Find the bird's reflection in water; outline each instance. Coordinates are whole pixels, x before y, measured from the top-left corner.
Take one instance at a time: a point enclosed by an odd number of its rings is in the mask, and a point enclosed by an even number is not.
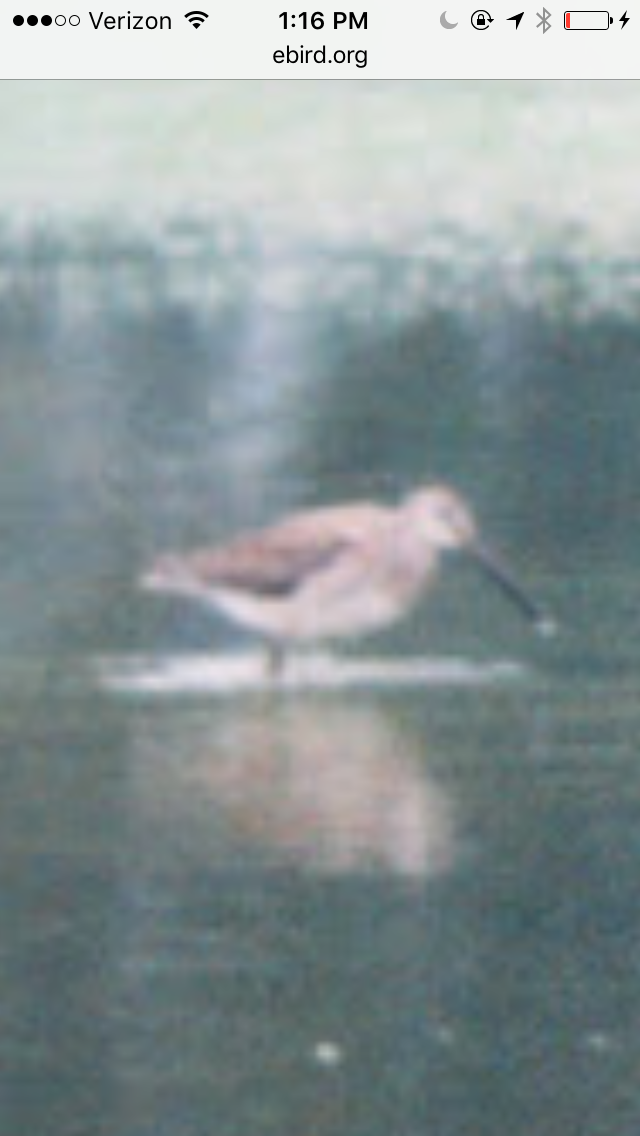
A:
[[[350,705],[323,700],[294,701],[259,699],[216,711],[215,718],[198,712],[156,738],[154,748],[163,750],[174,780],[171,796],[179,810],[197,801],[197,827],[214,815],[233,844],[259,851],[263,859],[319,874],[384,873],[420,880],[440,873],[451,867],[456,849],[451,802],[441,787],[432,780],[425,767],[425,741],[393,709],[360,701]],[[154,759],[153,770],[146,770],[158,789],[159,763]],[[165,783],[163,814],[167,822],[167,788]]]

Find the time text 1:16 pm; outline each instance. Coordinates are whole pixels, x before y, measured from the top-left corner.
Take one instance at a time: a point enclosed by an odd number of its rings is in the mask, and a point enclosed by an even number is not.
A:
[[[285,12],[280,13],[278,18],[283,21],[284,30],[301,29],[312,29],[319,30],[326,26],[327,21],[331,20],[331,26],[335,29],[367,30],[367,11],[360,13],[335,11],[326,17],[324,13],[317,11],[315,12],[301,12],[297,14]]]

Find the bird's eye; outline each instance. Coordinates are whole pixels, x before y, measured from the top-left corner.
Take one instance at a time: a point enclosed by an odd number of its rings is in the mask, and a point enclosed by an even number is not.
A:
[[[457,517],[454,509],[447,505],[440,507],[439,514],[439,520],[445,525],[450,528],[455,528],[457,521]]]

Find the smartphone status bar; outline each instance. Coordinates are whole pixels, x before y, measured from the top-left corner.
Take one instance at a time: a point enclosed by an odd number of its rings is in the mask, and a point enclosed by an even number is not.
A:
[[[513,11],[499,11],[493,0],[481,8],[458,0],[393,0],[366,0],[352,8],[337,4],[283,7],[283,0],[241,0],[232,5],[178,3],[174,0],[144,0],[120,11],[100,5],[84,8],[77,1],[17,0],[1,18],[0,60],[4,77],[20,79],[31,73],[43,78],[190,78],[197,75],[226,79],[448,79],[460,74],[473,79],[524,78],[586,79],[623,77],[637,71],[636,25],[640,25],[626,7],[617,11],[553,8],[539,2]],[[566,36],[565,32],[608,32],[604,35]]]

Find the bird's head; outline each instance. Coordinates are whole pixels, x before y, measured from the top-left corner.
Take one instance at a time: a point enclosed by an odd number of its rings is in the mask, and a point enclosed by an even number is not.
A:
[[[469,507],[454,490],[446,486],[434,486],[416,490],[404,502],[403,511],[412,530],[435,550],[443,552],[471,547],[478,541],[478,531],[476,521]]]
[[[556,629],[553,621],[543,613],[515,579],[496,554],[482,542],[478,525],[471,509],[456,491],[446,486],[438,485],[417,490],[408,496],[403,505],[404,519],[424,546],[436,554],[453,551],[459,551],[472,560],[517,608],[532,622],[539,633],[546,636],[555,634]]]

